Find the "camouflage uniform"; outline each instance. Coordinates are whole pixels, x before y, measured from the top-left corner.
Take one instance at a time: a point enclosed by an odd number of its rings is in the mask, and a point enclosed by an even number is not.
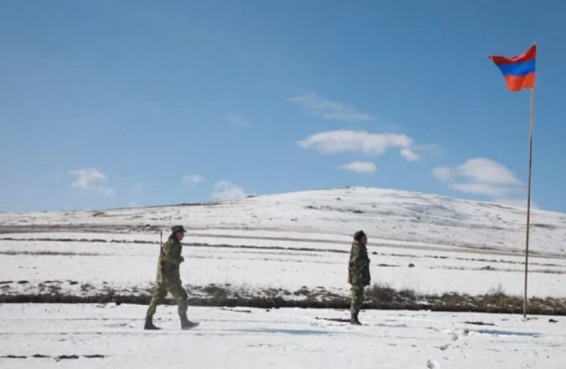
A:
[[[351,285],[351,292],[352,296],[351,303],[351,313],[357,317],[358,314],[363,304],[364,298],[364,287],[369,285],[371,280],[370,273],[370,267],[369,269],[370,261],[367,251],[367,247],[358,241],[354,241],[352,245],[350,256],[348,281]]]
[[[157,276],[156,280],[157,286],[149,306],[146,316],[151,317],[155,314],[157,306],[163,302],[168,292],[172,294],[178,306],[178,310],[179,314],[186,314],[188,306],[188,295],[182,286],[182,282],[180,278],[179,266],[185,259],[181,256],[182,248],[181,243],[175,237],[171,237],[162,245],[161,249],[157,271]]]

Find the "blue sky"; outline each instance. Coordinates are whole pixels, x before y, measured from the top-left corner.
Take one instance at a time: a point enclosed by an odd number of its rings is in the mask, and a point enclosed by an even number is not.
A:
[[[566,99],[563,66],[566,55],[566,3],[555,1],[329,1],[62,1],[4,1],[0,3],[0,211],[13,211],[118,207],[180,203],[302,190],[350,186],[371,186],[433,193],[462,198],[524,204],[527,177],[529,92],[507,93],[502,76],[487,57],[493,54],[513,56],[525,51],[534,41],[538,43],[533,198],[539,208],[566,212],[565,125],[563,113]]]

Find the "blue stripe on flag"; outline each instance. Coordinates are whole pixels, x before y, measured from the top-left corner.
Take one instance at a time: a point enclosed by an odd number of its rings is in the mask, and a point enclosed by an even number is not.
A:
[[[497,64],[498,67],[504,75],[519,76],[523,76],[535,71],[536,62],[534,61],[537,59],[533,59],[525,62],[514,63],[510,64]]]

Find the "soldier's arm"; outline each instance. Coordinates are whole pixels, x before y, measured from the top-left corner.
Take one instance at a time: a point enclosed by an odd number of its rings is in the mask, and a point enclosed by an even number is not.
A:
[[[163,246],[163,262],[177,266],[182,262],[181,249],[181,244],[174,242],[166,242]]]
[[[359,244],[355,243],[352,246],[350,262],[350,266],[351,264],[352,266],[356,264],[359,258],[360,251],[359,246]]]
[[[367,246],[364,246],[364,248],[363,257],[361,258],[365,265],[370,263],[369,254],[368,256]]]

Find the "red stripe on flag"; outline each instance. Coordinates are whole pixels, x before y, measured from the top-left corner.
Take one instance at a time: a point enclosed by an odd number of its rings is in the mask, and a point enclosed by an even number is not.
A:
[[[536,44],[532,46],[531,47],[531,48],[521,55],[509,58],[501,56],[491,56],[489,57],[494,63],[499,64],[511,64],[519,62],[525,62],[533,59],[536,58],[536,49],[537,51]]]

